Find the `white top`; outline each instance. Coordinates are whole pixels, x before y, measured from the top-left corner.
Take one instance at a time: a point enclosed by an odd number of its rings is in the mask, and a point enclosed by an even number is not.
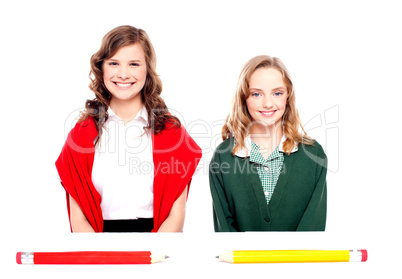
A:
[[[147,124],[148,118],[146,109],[144,106],[134,119],[125,126],[122,123],[121,119],[109,108],[108,110],[109,118],[104,124],[102,136],[95,148],[95,153],[92,174],[92,181],[96,189],[101,196],[101,207],[104,220],[125,219],[153,218],[153,181],[154,171],[151,136],[150,132],[144,134],[144,128]]]

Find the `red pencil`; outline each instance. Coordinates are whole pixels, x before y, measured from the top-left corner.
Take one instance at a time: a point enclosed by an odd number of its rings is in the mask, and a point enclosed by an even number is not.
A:
[[[151,251],[77,251],[75,252],[18,252],[16,255],[16,260],[18,264],[149,264],[158,262],[167,258],[167,256],[150,252]]]

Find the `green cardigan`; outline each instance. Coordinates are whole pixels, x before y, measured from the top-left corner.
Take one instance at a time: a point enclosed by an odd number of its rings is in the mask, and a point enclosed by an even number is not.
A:
[[[327,158],[320,144],[316,142],[312,145],[298,144],[298,151],[288,155],[284,154],[284,163],[271,199],[268,205],[265,198],[256,165],[249,162],[249,157],[243,158],[231,155],[234,143],[233,138],[229,138],[218,146],[212,158],[209,171],[210,183],[214,212],[214,226],[216,232],[273,231],[325,231],[327,195],[326,186]]]

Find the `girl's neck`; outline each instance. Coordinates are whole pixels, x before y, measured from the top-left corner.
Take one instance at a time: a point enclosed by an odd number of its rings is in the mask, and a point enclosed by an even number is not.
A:
[[[260,147],[260,149],[268,150],[269,155],[280,143],[283,135],[283,129],[281,123],[269,126],[255,125],[251,128],[250,133],[251,140],[255,143]]]
[[[139,93],[136,97],[130,100],[121,100],[116,98],[112,98],[110,102],[110,107],[119,118],[125,123],[127,123],[134,119],[135,117],[141,109],[143,105],[140,94]]]

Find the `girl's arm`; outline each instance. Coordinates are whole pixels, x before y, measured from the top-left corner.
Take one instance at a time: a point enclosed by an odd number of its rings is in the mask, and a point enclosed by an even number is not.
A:
[[[162,224],[159,229],[158,232],[182,232],[184,224],[185,217],[186,205],[187,190],[188,186],[186,186],[182,193],[179,197],[174,203],[167,218],[166,219]]]
[[[221,164],[220,156],[218,151],[215,151],[210,163],[209,174],[210,189],[213,203],[213,214],[214,226],[215,232],[237,232],[237,228],[235,226],[235,219],[232,214],[228,203],[227,196],[225,189],[224,184],[222,173],[222,167],[226,164]]]
[[[73,233],[74,232],[95,232],[94,230],[86,218],[77,202],[70,196],[69,195],[70,215],[70,220]]]
[[[297,231],[325,231],[326,224],[327,204],[327,185],[326,181],[327,167],[327,158],[321,147],[320,152],[317,156],[317,158],[320,158],[320,163],[316,163],[316,174],[317,172],[315,189],[312,195],[310,200],[298,226]]]

